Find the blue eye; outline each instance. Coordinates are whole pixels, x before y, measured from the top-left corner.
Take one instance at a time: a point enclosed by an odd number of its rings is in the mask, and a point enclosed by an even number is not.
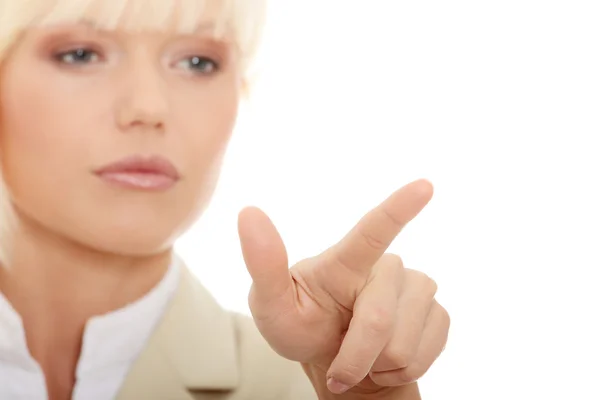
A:
[[[187,58],[180,61],[177,65],[184,68],[191,70],[195,73],[202,74],[210,74],[216,72],[219,68],[218,64],[213,60],[207,57],[199,56],[192,56]]]
[[[97,52],[89,49],[83,48],[77,48],[69,51],[61,52],[55,55],[54,58],[58,61],[65,64],[84,64],[92,62],[97,62],[100,58]]]

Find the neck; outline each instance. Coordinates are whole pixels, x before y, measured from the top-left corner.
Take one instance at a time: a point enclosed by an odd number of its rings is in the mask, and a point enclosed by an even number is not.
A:
[[[79,356],[83,332],[86,322],[92,317],[116,310],[140,298],[158,284],[166,272],[171,261],[171,250],[154,255],[142,257],[124,256],[95,250],[52,233],[23,219],[18,229],[14,232],[10,264],[0,268],[0,289],[22,318],[30,351],[33,357],[46,369],[74,370]],[[58,361],[64,365],[55,365]]]

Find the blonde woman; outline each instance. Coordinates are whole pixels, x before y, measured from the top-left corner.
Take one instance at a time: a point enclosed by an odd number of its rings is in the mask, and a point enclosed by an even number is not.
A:
[[[403,267],[399,257],[383,252],[405,224],[417,215],[433,194],[428,181],[412,182],[367,214],[346,237],[325,252],[289,268],[284,244],[267,216],[256,208],[246,208],[239,215],[239,231],[245,262],[254,281],[249,298],[253,319],[222,310],[171,250],[174,242],[202,213],[212,194],[259,39],[265,5],[258,0],[0,0],[0,158],[1,162],[0,347],[0,400],[74,399],[183,400],[419,399],[416,381],[429,368],[445,346],[449,324],[447,312],[434,300],[436,284],[423,274]]]

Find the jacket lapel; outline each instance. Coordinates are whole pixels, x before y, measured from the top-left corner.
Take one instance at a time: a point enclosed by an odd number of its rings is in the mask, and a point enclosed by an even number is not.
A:
[[[162,320],[148,342],[147,346],[133,366],[117,398],[119,400],[159,399],[164,400],[194,400],[189,391],[230,391],[239,385],[239,375],[236,353],[236,340],[234,322],[229,313],[224,310],[197,280],[179,259],[181,276],[178,288]]]

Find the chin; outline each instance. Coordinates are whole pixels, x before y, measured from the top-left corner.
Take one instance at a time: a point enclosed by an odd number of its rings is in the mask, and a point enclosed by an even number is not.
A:
[[[103,238],[100,240],[91,240],[86,244],[90,247],[101,252],[125,256],[136,257],[143,257],[150,256],[162,253],[170,249],[174,244],[176,238],[172,238],[166,235],[127,235],[120,238],[116,237],[110,238]]]
[[[20,217],[39,229],[66,239],[70,242],[94,251],[117,255],[141,257],[155,255],[170,249],[176,240],[200,217],[208,202],[193,196],[184,196],[176,201],[170,198],[151,201],[144,197],[117,199],[112,198],[99,203],[95,198],[90,201],[66,201],[59,199],[41,204],[35,202],[19,204]],[[76,196],[67,196],[68,199]]]
[[[177,238],[185,232],[189,224],[170,221],[153,221],[149,224],[147,220],[143,220],[138,223],[130,218],[128,221],[120,221],[106,224],[106,220],[97,224],[89,223],[85,231],[80,230],[67,232],[65,234],[82,245],[101,252],[125,256],[140,257],[156,255],[169,250],[174,244]]]

